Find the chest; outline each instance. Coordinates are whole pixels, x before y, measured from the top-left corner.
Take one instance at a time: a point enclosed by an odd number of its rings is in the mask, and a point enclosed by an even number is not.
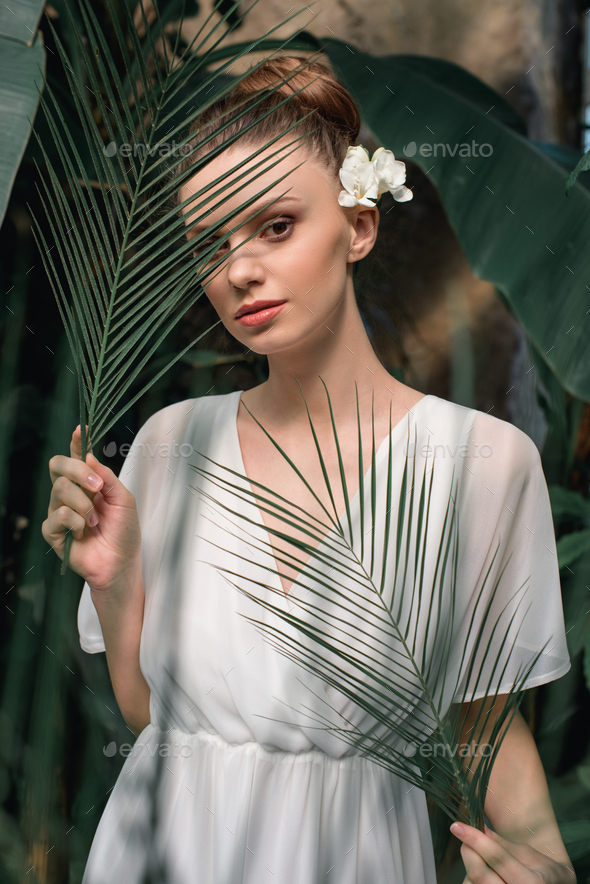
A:
[[[346,515],[346,497],[353,516],[360,504],[358,494],[361,473],[365,482],[369,482],[373,440],[371,427],[362,430],[362,463],[359,459],[358,425],[337,430],[342,462],[341,468],[333,432],[323,434],[318,440],[323,460],[322,465],[309,426],[288,434],[272,433],[274,439],[281,447],[294,466],[289,463],[248,415],[237,419],[238,434],[244,468],[252,489],[286,509],[282,519],[277,508],[259,501],[258,506],[261,519],[268,533],[284,592],[288,594],[293,582],[312,556],[309,548],[298,546],[297,542],[317,549],[328,532]],[[386,420],[375,421],[375,452],[386,446],[389,435],[389,414]],[[256,481],[284,498],[280,499],[257,487]],[[394,415],[393,426],[404,419],[405,413]],[[294,544],[280,533],[296,540]],[[387,471],[388,450],[384,458]],[[396,449],[396,457],[402,453]]]

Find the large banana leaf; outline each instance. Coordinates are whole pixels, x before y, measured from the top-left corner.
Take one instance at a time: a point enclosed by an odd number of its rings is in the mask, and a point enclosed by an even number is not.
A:
[[[202,279],[211,279],[222,260],[208,261],[237,227],[233,220],[288,176],[284,174],[189,242],[181,209],[189,209],[194,224],[284,158],[286,150],[274,149],[264,162],[259,160],[247,174],[237,164],[224,179],[219,179],[176,206],[172,200],[179,187],[234,140],[237,135],[177,175],[189,141],[188,127],[206,107],[226,94],[241,78],[221,81],[225,66],[258,47],[254,40],[213,73],[207,71],[213,53],[223,41],[225,20],[238,5],[236,1],[216,23],[206,22],[190,45],[177,53],[182,20],[178,24],[174,48],[157,55],[155,47],[163,44],[165,20],[158,15],[151,26],[141,5],[145,35],[141,40],[127,4],[123,4],[125,22],[119,22],[111,0],[107,0],[117,44],[116,58],[89,0],[79,0],[78,12],[86,32],[86,41],[76,26],[72,8],[68,5],[86,80],[81,83],[53,26],[52,30],[94,166],[92,179],[63,118],[58,98],[47,82],[41,104],[60,163],[56,165],[38,136],[45,166],[40,193],[48,230],[34,217],[36,238],[64,323],[77,372],[82,436],[82,458],[130,406],[210,329],[205,329],[130,397],[126,394],[168,333],[202,294]],[[289,129],[250,153],[253,160],[278,140],[291,137]],[[301,135],[288,141],[289,153],[297,149],[304,139]],[[72,535],[68,531],[62,574],[67,564]],[[219,231],[221,235],[211,246],[200,247],[203,241]],[[263,211],[263,206],[241,223],[246,223]],[[89,105],[88,92],[94,96],[96,111]]]
[[[23,0],[13,6],[4,3],[0,11],[0,35],[27,46],[31,47],[37,38],[37,28],[43,9],[43,0]]]
[[[244,406],[318,502],[326,516],[325,523],[259,482],[249,482],[257,488],[245,487],[240,474],[205,455],[222,473],[191,465],[197,474],[235,497],[235,506],[226,505],[221,497],[195,486],[200,495],[225,511],[222,521],[246,532],[248,547],[260,550],[259,566],[274,575],[276,566],[264,563],[273,544],[248,531],[247,524],[258,524],[244,513],[243,502],[255,502],[259,509],[283,521],[285,530],[269,529],[269,534],[285,540],[309,559],[292,583],[308,590],[285,611],[284,590],[245,576],[239,562],[251,560],[232,550],[236,568],[214,565],[236,589],[274,614],[288,626],[285,632],[271,621],[248,618],[277,650],[349,698],[376,722],[366,730],[349,721],[341,728],[321,715],[316,719],[372,760],[428,793],[449,816],[483,828],[485,799],[491,771],[505,733],[518,708],[528,673],[545,650],[545,646],[520,668],[500,712],[491,717],[520,626],[508,638],[524,594],[510,614],[503,618],[512,598],[493,619],[491,611],[502,576],[490,587],[492,563],[478,592],[464,644],[458,649],[454,626],[459,542],[454,471],[438,546],[433,584],[424,578],[432,492],[436,463],[425,462],[421,475],[414,458],[406,453],[403,477],[398,488],[393,480],[391,422],[386,495],[379,501],[376,484],[374,408],[372,438],[370,508],[366,509],[360,411],[357,392],[360,545],[354,538],[345,471],[329,393],[323,381],[327,395],[345,505],[345,521],[338,519],[333,489],[307,404],[307,413],[333,512],[324,506],[310,483],[248,408]],[[473,759],[464,764],[456,752],[472,708],[476,714],[470,738]],[[279,564],[300,566],[301,562],[295,553],[272,555]],[[283,598],[276,605],[259,594],[260,587]],[[475,708],[470,697],[478,692],[489,699]],[[384,551],[380,558],[375,551],[381,539]],[[243,587],[244,579],[254,585],[252,593]],[[301,541],[289,528],[302,532],[306,539]],[[405,452],[411,450],[409,431]],[[415,523],[415,551],[411,546]],[[418,623],[425,628],[418,638]]]
[[[427,173],[439,191],[446,212],[475,275],[493,282],[506,298],[529,335],[566,389],[586,401],[590,400],[590,363],[587,357],[587,343],[590,332],[590,294],[586,284],[590,273],[590,193],[577,182],[565,196],[567,173],[522,135],[494,116],[495,107],[504,104],[497,92],[487,108],[471,96],[460,82],[475,79],[456,66],[452,80],[447,73],[450,63],[408,56],[372,57],[355,48],[353,57],[345,44],[331,39],[321,41],[345,85],[357,96],[365,121],[381,144],[403,157],[405,147],[416,142],[417,150],[411,159]],[[464,156],[439,149],[436,156],[421,156],[421,143],[459,145],[474,142],[492,147],[491,155]]]
[[[472,271],[480,278],[491,281],[502,294],[563,386],[577,397],[590,401],[590,362],[587,357],[587,343],[590,332],[590,293],[586,284],[590,271],[590,192],[570,175],[570,157],[566,169],[552,158],[564,159],[567,153],[527,139],[525,123],[505,98],[460,66],[441,59],[407,55],[376,57],[332,38],[320,39],[305,33],[308,50],[324,50],[340,79],[357,101],[364,122],[383,146],[419,165],[435,184],[450,222],[464,250]],[[277,41],[269,40],[262,44],[265,50],[275,50]],[[220,49],[216,57],[222,59],[228,50]]]
[[[7,5],[0,12],[0,226],[4,217],[16,175],[29,138],[39,99],[39,89],[45,67],[45,54],[41,35],[34,31],[43,5],[38,3],[16,3],[12,16]]]

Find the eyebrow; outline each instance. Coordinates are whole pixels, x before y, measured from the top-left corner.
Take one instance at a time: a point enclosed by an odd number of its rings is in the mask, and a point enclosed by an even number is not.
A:
[[[304,201],[301,198],[289,195],[286,195],[274,201],[268,201],[262,204],[262,210],[270,205],[278,206],[284,203],[291,202],[295,202],[300,203]],[[196,222],[195,224],[190,226],[190,231],[197,233],[207,230],[212,225],[207,225],[201,222]]]

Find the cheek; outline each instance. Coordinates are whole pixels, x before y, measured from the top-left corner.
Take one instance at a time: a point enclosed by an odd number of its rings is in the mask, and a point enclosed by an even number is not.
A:
[[[203,287],[205,296],[222,319],[225,314],[226,310],[225,311],[224,303],[227,297],[227,291],[220,279],[220,274],[216,279],[209,284],[205,283]]]
[[[290,252],[285,266],[295,283],[299,282],[300,288],[303,280],[308,283],[307,288],[313,285],[322,285],[327,274],[330,274],[330,284],[346,276],[346,246],[347,240],[342,229],[334,229],[334,224],[317,227],[304,241],[298,242]]]

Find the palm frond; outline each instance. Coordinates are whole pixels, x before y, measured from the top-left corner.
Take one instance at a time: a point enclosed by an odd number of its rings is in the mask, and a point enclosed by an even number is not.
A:
[[[275,150],[245,173],[237,163],[226,175],[176,205],[174,196],[182,185],[240,136],[234,136],[182,171],[190,141],[189,126],[207,108],[235,87],[249,72],[222,82],[227,68],[263,44],[263,38],[242,46],[214,71],[209,71],[210,59],[233,27],[224,28],[239,0],[177,55],[182,19],[178,24],[172,52],[168,50],[166,23],[155,4],[156,18],[150,23],[141,4],[144,37],[140,39],[129,4],[122,4],[123,23],[118,18],[112,0],[107,0],[116,46],[112,49],[89,0],[77,0],[85,37],[73,26],[86,83],[77,79],[63,44],[49,20],[90,156],[82,157],[69,131],[55,91],[45,81],[41,104],[60,163],[54,163],[36,131],[45,164],[38,190],[47,225],[46,231],[33,213],[34,233],[64,324],[77,372],[83,457],[141,395],[208,332],[206,328],[138,390],[131,391],[134,383],[170,331],[203,294],[202,280],[213,279],[224,259],[214,256],[234,230],[255,219],[265,206],[237,225],[232,221],[290,174],[283,175],[189,241],[183,211],[190,206],[192,222],[200,220],[295,150],[310,136],[291,137],[290,128],[251,153],[252,161],[280,139],[291,138],[284,150]],[[265,98],[244,99],[219,126],[223,129]],[[298,73],[294,70],[266,91],[272,93]],[[221,232],[215,244],[200,248],[202,241]],[[68,533],[62,573],[67,565],[71,537]],[[73,23],[73,9],[67,1],[66,9]],[[302,91],[294,90],[278,107]],[[116,145],[126,143],[126,156]],[[261,112],[259,121],[275,110]],[[170,160],[170,142],[176,146]],[[301,10],[285,19],[290,22]],[[300,70],[314,61],[310,57]]]
[[[246,617],[276,650],[349,699],[373,721],[368,728],[343,717],[340,724],[315,712],[315,722],[350,744],[361,754],[425,791],[449,816],[483,828],[485,799],[492,768],[507,729],[520,704],[527,676],[547,646],[518,667],[509,692],[503,691],[501,710],[490,717],[513,654],[526,587],[521,585],[495,616],[494,603],[506,566],[491,586],[491,577],[499,552],[499,543],[475,598],[462,646],[457,647],[457,574],[460,544],[456,497],[458,484],[453,467],[442,528],[434,535],[432,498],[436,463],[418,473],[415,457],[410,467],[409,424],[402,481],[394,482],[391,408],[387,481],[384,495],[377,490],[374,409],[373,399],[370,510],[366,513],[360,414],[357,391],[360,526],[360,543],[355,541],[344,465],[329,394],[325,384],[346,512],[338,519],[331,482],[308,408],[307,414],[334,516],[281,447],[247,408],[248,412],[308,488],[327,516],[325,523],[262,484],[246,477],[202,453],[198,454],[219,468],[215,471],[191,465],[211,490],[192,486],[223,514],[225,532],[238,527],[248,546],[260,552],[258,567],[277,575],[275,564],[302,566],[294,552],[275,552],[270,536],[281,538],[309,558],[292,583],[307,590],[303,597],[287,595],[293,602],[286,611],[284,590],[246,575],[239,563],[253,561],[232,548],[235,569],[211,563],[239,591],[275,616],[269,620]],[[286,530],[267,528],[267,541],[244,525],[261,526],[243,510],[246,501],[283,522]],[[467,764],[456,754],[459,740],[472,709],[475,717],[471,738],[472,753],[479,761]],[[426,564],[435,549],[433,577],[428,576]],[[216,496],[215,488],[231,493],[232,503],[224,503],[225,493]],[[488,698],[485,704],[474,705],[476,695]],[[305,539],[291,535],[288,529],[295,528]],[[276,618],[287,626],[285,631],[273,622]],[[251,592],[243,587],[244,579],[253,586]],[[274,605],[272,593],[283,598]],[[208,539],[209,544],[228,550]]]

